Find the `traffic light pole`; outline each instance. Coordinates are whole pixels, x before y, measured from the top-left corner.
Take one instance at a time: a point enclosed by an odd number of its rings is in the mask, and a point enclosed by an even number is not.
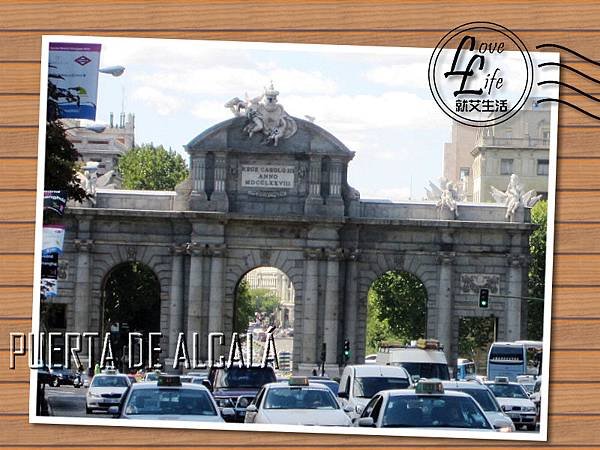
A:
[[[492,298],[501,298],[516,299],[527,300],[544,301],[544,298],[531,297],[519,296],[499,295],[496,295],[490,294],[489,297]]]

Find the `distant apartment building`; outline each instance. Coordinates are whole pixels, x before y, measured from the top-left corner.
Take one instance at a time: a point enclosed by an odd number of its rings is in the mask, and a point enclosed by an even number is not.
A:
[[[550,107],[548,103],[535,106],[535,99],[530,99],[522,110],[510,120],[492,127],[469,127],[453,121],[452,142],[444,145],[443,176],[457,184],[463,193],[465,200],[475,202],[492,202],[491,185],[501,190],[506,189],[511,174],[517,174],[526,190],[534,189],[546,198],[548,187],[550,133]]]
[[[67,131],[70,141],[74,144],[82,159],[85,163],[92,162],[97,163],[97,176],[99,177],[114,169],[120,157],[128,151],[132,149],[135,143],[134,135],[135,131],[135,118],[133,114],[126,115],[122,112],[117,123],[114,120],[112,112],[110,116],[110,121],[105,131],[99,133],[83,128],[73,128],[82,125],[78,120],[64,120],[65,128],[72,128]]]

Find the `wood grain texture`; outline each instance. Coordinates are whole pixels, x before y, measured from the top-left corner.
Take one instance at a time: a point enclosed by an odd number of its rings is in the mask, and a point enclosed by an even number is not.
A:
[[[65,427],[29,424],[26,415],[30,374],[22,359],[16,370],[8,370],[8,332],[28,330],[31,314],[36,161],[37,151],[41,35],[46,34],[78,34],[116,36],[370,45],[432,47],[450,29],[462,23],[481,20],[497,22],[515,31],[531,51],[539,43],[554,42],[570,47],[594,59],[600,59],[600,5],[591,1],[566,6],[564,2],[499,1],[487,4],[473,1],[441,4],[433,1],[381,2],[250,2],[234,1],[214,2],[104,1],[57,2],[42,1],[0,2],[0,362],[0,444],[34,448],[106,445],[137,447],[241,448],[245,446],[272,448],[347,448],[352,445],[367,448],[378,446],[412,448],[539,448],[537,444],[455,440],[355,437],[273,433],[246,433],[94,427]],[[600,123],[566,107],[559,108],[559,158],[553,304],[549,444],[558,450],[576,447],[600,448],[600,248],[600,145]],[[564,70],[560,78],[590,92],[600,94],[600,87]],[[581,100],[566,89],[561,89],[561,97],[575,102],[600,115],[600,103]],[[571,55],[562,55],[560,60],[584,71],[588,66]]]

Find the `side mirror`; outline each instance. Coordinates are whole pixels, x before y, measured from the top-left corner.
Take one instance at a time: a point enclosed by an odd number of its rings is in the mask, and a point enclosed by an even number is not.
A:
[[[372,417],[366,417],[362,418],[359,418],[358,421],[358,426],[361,427],[374,427],[374,421]]]
[[[339,398],[348,399],[348,394],[346,392],[340,391],[339,390],[338,395]]]
[[[353,412],[354,410],[354,409],[351,404],[350,406],[349,404],[348,406],[348,404],[343,408],[344,412],[349,413]]]
[[[225,418],[233,418],[235,415],[235,410],[232,408],[223,408],[221,411],[221,415]]]
[[[355,409],[357,413],[358,414],[362,414],[362,413],[364,410],[364,406],[360,405],[356,405]]]
[[[212,383],[207,379],[203,379],[202,381],[202,385],[206,387],[208,390],[212,392],[213,388]]]
[[[246,409],[246,413],[256,413],[258,411],[256,405],[252,404],[250,404]]]
[[[118,406],[112,406],[108,408],[108,414],[111,415],[116,418],[117,417],[120,415],[120,411]]]
[[[411,379],[413,383],[414,384],[415,384],[420,380],[420,376],[418,375],[413,375],[412,374]]]

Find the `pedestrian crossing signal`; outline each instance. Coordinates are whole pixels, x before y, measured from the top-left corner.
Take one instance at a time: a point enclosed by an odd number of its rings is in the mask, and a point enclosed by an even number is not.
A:
[[[489,306],[489,289],[480,289],[479,298],[479,307],[482,308],[488,308]]]

